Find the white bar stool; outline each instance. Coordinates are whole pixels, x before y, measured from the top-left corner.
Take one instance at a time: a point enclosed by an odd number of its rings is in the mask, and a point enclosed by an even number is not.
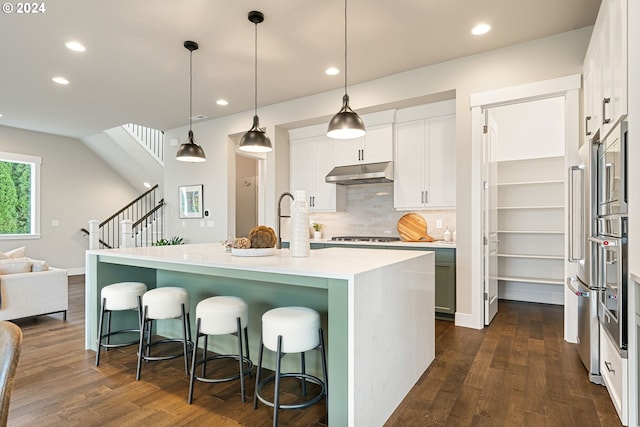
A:
[[[262,333],[254,397],[254,409],[257,409],[258,399],[266,405],[274,408],[273,427],[277,426],[278,418],[278,409],[298,409],[307,407],[319,402],[323,397],[327,398],[327,386],[328,382],[324,338],[320,323],[320,315],[314,310],[304,307],[282,307],[267,311],[262,317]],[[321,392],[314,397],[303,402],[295,404],[279,404],[280,380],[284,377],[293,377],[301,379],[302,395],[306,397],[306,380],[321,386]],[[324,381],[306,373],[304,352],[315,349],[320,350],[322,366]],[[281,359],[288,353],[301,353],[301,373],[281,373]],[[270,350],[276,352],[276,369],[274,374],[261,380],[261,372],[263,356],[263,351],[265,346]],[[265,384],[275,380],[274,399],[273,403],[263,397],[261,391]]]
[[[99,323],[97,337],[97,348],[95,365],[99,367],[101,348],[107,349],[128,346],[138,343],[139,339],[127,342],[111,343],[111,337],[115,335],[130,333],[140,333],[142,312],[141,307],[141,299],[143,294],[147,291],[147,287],[145,283],[137,282],[121,282],[106,286],[101,289],[101,308],[99,318]],[[115,331],[111,331],[111,320],[113,311],[137,310],[137,315],[138,321],[137,328],[126,329],[122,329]],[[104,318],[106,313],[107,319],[107,330],[105,334],[104,330]]]
[[[147,291],[142,298],[143,313],[139,344],[136,380],[140,380],[142,361],[154,361],[174,359],[180,357],[184,357],[186,375],[188,375],[188,353],[193,350],[193,343],[191,339],[191,331],[189,315],[189,295],[186,289],[178,287],[161,287]],[[182,322],[183,338],[168,338],[151,341],[151,333],[154,320],[162,319],[180,319]],[[151,347],[170,342],[179,342],[183,344],[183,352],[174,354],[158,356],[151,356]]]
[[[240,379],[242,402],[245,402],[245,376],[250,375],[254,364],[249,357],[249,350],[247,329],[248,317],[248,306],[241,298],[229,296],[218,296],[208,298],[198,303],[196,307],[196,334],[190,374],[190,382],[188,398],[188,403],[192,404],[194,384],[195,380],[208,383],[220,383]],[[208,345],[208,336],[226,335],[232,334],[237,336],[238,346],[238,353],[236,354],[206,356]],[[239,364],[239,374],[221,378],[206,378],[206,371],[207,362],[215,360],[231,358],[237,360]],[[198,342],[200,337],[204,337],[204,344],[202,358],[196,362],[197,356]],[[202,376],[198,377],[194,374],[198,365],[202,365]],[[244,348],[246,348],[246,357],[243,350],[242,331],[244,331]]]

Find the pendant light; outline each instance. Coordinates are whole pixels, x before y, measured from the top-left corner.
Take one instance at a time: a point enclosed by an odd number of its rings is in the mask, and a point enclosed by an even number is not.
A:
[[[327,136],[336,139],[351,139],[364,136],[366,132],[364,122],[357,113],[353,111],[349,105],[349,97],[347,93],[347,0],[345,0],[344,7],[344,60],[344,80],[345,94],[343,97],[343,104],[340,110],[331,120],[328,125]]]
[[[253,124],[250,130],[243,135],[240,142],[239,149],[246,152],[268,152],[272,150],[271,142],[265,131],[261,130],[259,126],[259,119],[257,113],[257,95],[258,91],[257,86],[257,30],[257,24],[258,24],[264,21],[264,14],[258,11],[252,11],[248,13],[248,20],[255,25],[255,55],[254,59],[255,71],[254,111]]]
[[[189,127],[188,138],[186,142],[181,144],[176,154],[176,159],[180,161],[189,162],[204,162],[206,158],[204,151],[199,145],[195,143],[192,128],[192,57],[193,51],[198,49],[198,44],[193,41],[184,41],[184,47],[190,51],[190,65],[189,88],[190,92],[189,103]]]

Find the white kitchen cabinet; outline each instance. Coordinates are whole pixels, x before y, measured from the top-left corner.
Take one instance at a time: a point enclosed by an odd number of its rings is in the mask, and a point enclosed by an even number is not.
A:
[[[622,119],[627,113],[627,0],[603,0],[600,9],[592,35],[583,66],[584,86],[584,119],[585,127],[584,131],[586,140],[593,138],[599,130],[600,139],[604,138],[618,121]]]
[[[290,141],[290,191],[305,190],[310,212],[336,212],[336,185],[325,183],[325,175],[333,168],[334,158],[334,140],[325,136],[299,138]]]
[[[393,160],[393,125],[390,123],[366,127],[366,135],[362,137],[348,140],[337,140],[335,154],[335,166],[341,166],[352,165],[362,163],[375,163]]]
[[[442,208],[454,208],[456,203],[455,197],[456,187],[456,161],[455,114],[441,116],[396,123],[395,132],[394,203],[394,207],[399,210]]]
[[[628,359],[622,357],[615,345],[605,330],[600,325],[600,371],[604,382],[622,424],[626,426],[628,422]]]
[[[503,161],[498,162],[498,226],[499,242],[498,265],[499,297],[505,299],[557,304],[563,304],[564,298],[564,204],[564,157],[541,158]]]

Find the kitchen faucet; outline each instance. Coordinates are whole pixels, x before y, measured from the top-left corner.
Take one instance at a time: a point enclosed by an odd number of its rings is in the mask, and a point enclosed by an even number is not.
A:
[[[277,215],[277,239],[276,248],[280,250],[282,246],[281,241],[281,218],[290,218],[290,215],[282,215],[281,210],[281,204],[282,200],[285,196],[289,196],[293,201],[294,199],[292,194],[288,192],[285,192],[280,195],[278,202]]]

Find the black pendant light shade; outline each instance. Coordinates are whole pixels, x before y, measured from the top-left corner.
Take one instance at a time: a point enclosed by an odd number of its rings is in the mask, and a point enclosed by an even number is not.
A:
[[[206,158],[204,151],[199,145],[195,143],[192,129],[192,55],[193,51],[198,49],[198,44],[193,41],[184,41],[184,47],[190,51],[190,76],[189,80],[190,90],[190,96],[189,100],[190,104],[189,115],[189,127],[188,138],[186,142],[180,145],[176,154],[176,159],[180,161],[189,162],[204,162]]]
[[[257,114],[257,29],[257,24],[258,24],[264,21],[264,15],[258,11],[252,11],[248,13],[248,20],[255,25],[255,78],[254,115],[252,128],[242,136],[239,148],[241,151],[250,152],[268,152],[272,150],[271,141],[265,132],[259,128],[259,118]]]
[[[190,130],[188,134],[188,139],[186,143],[181,144],[176,154],[176,159],[181,161],[190,162],[202,162],[206,160],[206,157],[203,149],[199,145],[194,142],[193,136],[193,132]]]
[[[345,0],[344,7],[344,82],[345,94],[343,97],[343,104],[340,110],[331,120],[328,125],[327,136],[336,139],[351,139],[363,136],[367,133],[363,121],[357,113],[353,111],[349,105],[349,97],[347,93],[347,0]]]
[[[366,133],[364,122],[358,114],[353,111],[349,105],[349,97],[346,93],[343,97],[343,105],[341,109],[330,121],[328,127],[327,136],[337,139],[348,139],[357,138],[365,135]]]

